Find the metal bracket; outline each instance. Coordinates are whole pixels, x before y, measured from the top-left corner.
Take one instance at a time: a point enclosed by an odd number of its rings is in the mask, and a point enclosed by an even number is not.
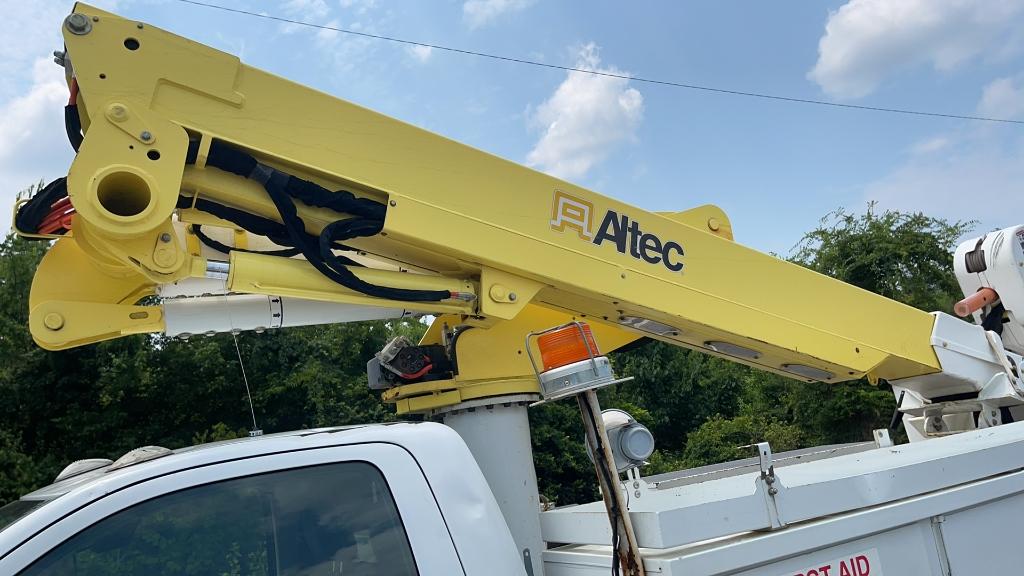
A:
[[[873,430],[873,436],[876,447],[881,448],[892,447],[894,444],[890,436],[888,429],[883,428]]]
[[[768,442],[762,442],[752,446],[757,448],[760,469],[759,484],[759,490],[763,495],[770,524],[769,530],[783,529],[786,525],[780,513],[780,506],[777,498],[780,491],[781,484],[775,474],[771,448]]]

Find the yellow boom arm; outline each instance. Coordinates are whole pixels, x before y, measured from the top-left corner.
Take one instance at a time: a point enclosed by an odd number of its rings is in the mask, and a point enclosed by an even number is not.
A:
[[[391,306],[440,315],[426,339],[439,339],[441,323],[476,325],[459,340],[460,370],[456,380],[404,386],[389,393],[403,411],[425,410],[471,398],[537,389],[522,346],[525,333],[573,318],[587,318],[605,350],[648,336],[804,380],[841,381],[866,375],[894,380],[940,370],[930,342],[933,316],[734,243],[728,218],[714,205],[671,214],[647,212],[240,63],[237,57],[80,3],[64,27],[69,74],[80,90],[77,101],[85,138],[69,172],[67,187],[75,211],[70,232],[59,239],[38,270],[31,294],[31,333],[42,347],[59,350],[126,334],[164,330],[160,306],[138,306],[139,299],[175,282],[207,276],[213,267],[180,223],[239,228],[202,210],[204,200],[276,223],[284,221],[261,173],[238,174],[210,165],[211,149],[239,150],[270,171],[288,174],[330,190],[345,190],[386,210],[382,229],[344,242],[369,266],[351,271],[373,285],[456,293],[457,298],[416,302],[375,296],[338,285],[305,260],[231,251],[226,285],[229,291],[371,306]],[[293,204],[306,232],[318,236],[327,225],[352,215],[298,201]]]

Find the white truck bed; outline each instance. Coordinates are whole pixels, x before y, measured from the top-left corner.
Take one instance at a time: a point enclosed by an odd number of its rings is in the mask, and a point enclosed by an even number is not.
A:
[[[668,475],[640,480],[638,489],[630,483],[630,513],[648,573],[681,575],[742,574],[825,576],[988,574],[1024,574],[1024,546],[1017,544],[1017,525],[1024,511],[1024,422],[911,444],[873,449],[774,469],[774,484],[764,482],[758,465],[754,472],[703,481],[681,472],[675,481]],[[545,552],[545,575],[609,574],[609,548],[610,532],[601,502],[543,512],[542,525],[545,541],[566,544]]]

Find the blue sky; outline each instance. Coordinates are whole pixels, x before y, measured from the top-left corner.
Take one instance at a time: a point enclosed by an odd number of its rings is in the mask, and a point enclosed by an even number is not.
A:
[[[862,211],[867,202],[953,219],[978,220],[980,230],[1013,225],[1024,219],[1024,126],[862,112],[698,92],[533,67],[411,47],[227,13],[168,0],[96,0],[96,4],[241,56],[245,62],[651,210],[680,210],[706,203],[718,204],[731,216],[738,242],[783,255],[828,212],[839,207]],[[1024,119],[1024,0],[873,0],[778,2],[723,0],[630,3],[539,0],[212,0],[223,5],[327,25],[546,62],[726,88],[858,104]],[[60,69],[50,61],[49,52],[60,47],[59,26],[71,2],[0,0],[8,23],[0,49],[0,182],[5,202],[28,183],[65,174],[72,157],[63,135],[61,106],[66,97]],[[5,209],[0,225],[10,224]]]

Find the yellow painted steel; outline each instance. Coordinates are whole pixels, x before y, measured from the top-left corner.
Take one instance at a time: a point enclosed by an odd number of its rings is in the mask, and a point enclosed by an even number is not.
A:
[[[528,305],[512,320],[498,323],[486,329],[471,328],[459,335],[456,348],[459,372],[454,379],[405,385],[387,390],[383,396],[386,401],[395,403],[398,414],[424,412],[472,400],[488,397],[539,393],[539,385],[525,349],[527,334],[576,320],[588,322],[602,353],[610,352],[638,339],[640,335],[622,330],[617,326],[598,319],[573,315],[536,305]],[[441,330],[446,326],[453,328],[463,322],[461,316],[445,315],[436,318],[420,343],[432,344],[441,343]],[[534,358],[540,357],[535,340],[532,344]]]
[[[305,261],[236,251],[230,254],[230,272],[227,282],[228,289],[232,292],[286,296],[313,300],[382,307],[396,307],[421,312],[452,313],[470,314],[474,309],[473,302],[450,300],[442,302],[409,302],[370,297],[345,288],[327,278]],[[364,268],[357,268],[352,271],[359,278],[369,283],[396,287],[454,291],[475,294],[475,289],[472,283],[436,276],[430,276]]]
[[[423,274],[405,274],[403,287],[437,283],[474,287],[477,302],[431,305],[430,312],[460,314],[457,322],[479,327],[465,334],[462,372],[452,384],[403,388],[390,396],[412,409],[415,391],[445,399],[419,402],[416,409],[457,398],[475,382],[491,382],[489,389],[532,390],[533,384],[507,384],[529,376],[518,362],[492,364],[491,359],[511,354],[514,339],[501,331],[541,328],[532,310],[598,320],[611,333],[633,338],[646,333],[615,326],[647,320],[674,328],[653,337],[708,352],[706,342],[724,341],[756,351],[756,357],[731,359],[784,375],[789,364],[800,364],[829,372],[831,382],[863,376],[896,379],[940,370],[929,340],[932,316],[735,243],[727,216],[710,204],[675,214],[647,212],[240,63],[236,57],[80,3],[74,9],[92,18],[92,30],[86,35],[63,34],[78,82],[86,139],[71,169],[68,186],[77,213],[72,237],[57,243],[78,245],[73,257],[91,260],[83,280],[95,287],[72,299],[56,280],[33,286],[33,306],[52,306],[69,318],[94,305],[119,305],[117,318],[134,309],[120,289],[129,277],[136,294],[150,293],[159,284],[202,273],[206,261],[169,231],[179,194],[202,197],[276,220],[276,210],[258,183],[204,166],[206,154],[213,139],[244,149],[264,163],[332,189],[343,189],[388,205],[383,233],[349,243],[364,257]],[[379,302],[326,283],[302,260],[262,262],[234,253],[231,285],[238,290],[346,302]],[[33,335],[45,347],[85,344],[140,328],[160,329],[154,321],[119,327],[79,319],[74,338],[49,333],[33,322]],[[311,234],[345,215],[299,204],[299,213]],[[188,139],[200,141],[196,166],[183,167]],[[199,212],[183,210],[181,220],[200,222]],[[58,274],[58,266],[45,264],[39,275]],[[71,251],[46,256],[66,262]]]

